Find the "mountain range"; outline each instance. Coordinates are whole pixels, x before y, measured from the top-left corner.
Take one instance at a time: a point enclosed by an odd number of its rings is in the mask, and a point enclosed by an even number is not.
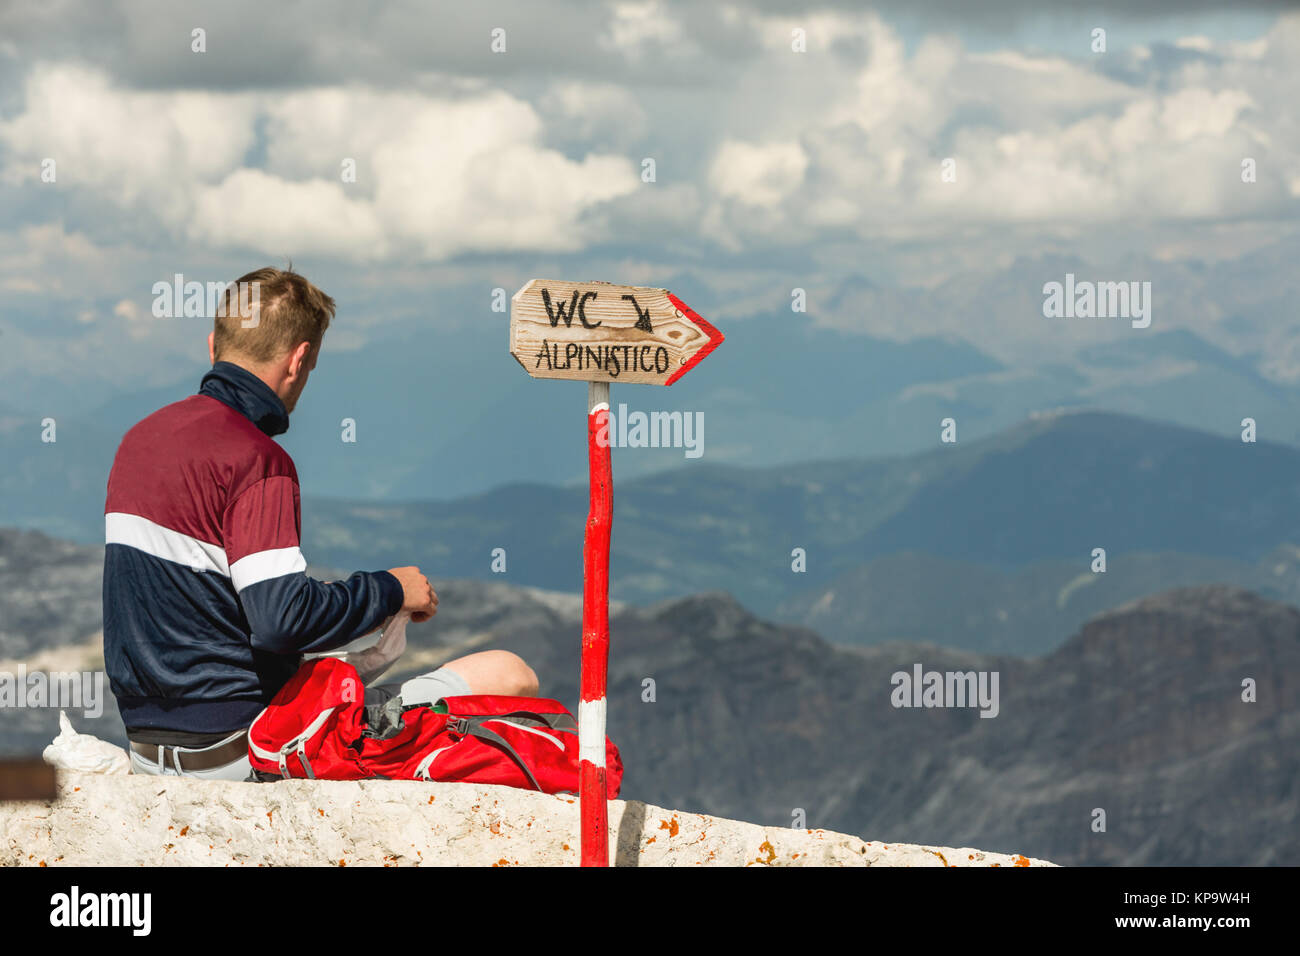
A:
[[[616,448],[613,467],[620,483],[667,472],[680,477],[708,476],[710,467],[774,468],[814,462],[923,454],[939,445],[941,421],[952,418],[960,445],[1014,429],[1038,414],[1063,409],[1132,415],[1233,438],[1245,417],[1255,419],[1261,441],[1296,446],[1300,391],[1294,380],[1263,375],[1260,356],[1234,354],[1186,329],[1152,330],[1111,341],[1092,342],[1035,364],[993,354],[957,336],[924,336],[902,341],[824,326],[808,315],[768,312],[725,323],[726,341],[701,368],[669,389],[613,388],[614,410],[699,413],[703,421],[702,457],[687,457],[683,447]],[[372,501],[452,501],[518,483],[579,488],[586,479],[585,390],[576,383],[531,380],[506,353],[506,316],[492,313],[432,327],[398,323],[359,344],[330,338],[283,443],[297,461],[304,493],[309,498]],[[36,528],[84,541],[96,540],[101,529],[97,509],[116,444],[131,425],[160,406],[194,393],[205,370],[200,332],[191,358],[149,371],[149,383],[111,382],[111,368],[76,386],[13,365],[0,380],[0,525]],[[826,305],[854,299],[853,290],[840,290]],[[57,423],[57,442],[46,437],[48,421]]]
[[[1300,451],[1285,445],[1242,440],[1115,415],[1085,412],[1045,415],[993,437],[894,458],[832,461],[754,470],[707,465],[615,484],[611,584],[615,597],[639,604],[708,589],[726,591],[759,613],[815,627],[839,642],[868,643],[901,638],[988,651],[1040,654],[1062,642],[1092,613],[1153,591],[1183,585],[1231,582],[1284,601],[1297,596],[1295,546],[1300,543]],[[454,502],[391,503],[310,501],[303,523],[312,560],[334,567],[383,567],[415,562],[441,576],[472,576],[564,591],[579,590],[586,494],[575,488],[518,484]],[[494,549],[505,551],[505,574],[492,572]],[[1093,553],[1105,550],[1104,572]]]
[[[1042,654],[1057,646],[1095,612],[1162,589],[1213,583],[1234,584],[1283,602],[1300,599],[1296,552],[1300,544],[1300,449],[1279,442],[1242,442],[1239,430],[1217,434],[1108,413],[1059,411],[1040,415],[986,439],[962,439],[909,455],[746,468],[706,463],[638,478],[621,476],[616,450],[611,592],[616,599],[641,604],[708,590],[727,591],[756,612],[785,622],[807,625],[838,643],[870,644],[902,638],[999,653]],[[310,561],[327,568],[370,569],[417,564],[436,577],[484,579],[566,592],[579,590],[586,495],[581,486],[512,483],[456,500],[385,501],[306,498],[303,505],[304,547]],[[65,473],[56,445],[45,445],[46,459],[2,473],[8,486],[30,479],[42,488],[46,531],[67,538],[57,512],[71,482],[92,502],[88,472]]]
[[[870,647],[833,646],[809,629],[763,621],[725,593],[703,593],[646,607],[613,606],[608,725],[626,763],[623,796],[771,825],[801,824],[859,834],[865,839],[1012,850],[1066,864],[1300,864],[1300,739],[1300,610],[1233,587],[1208,586],[1164,592],[1095,616],[1061,646],[1038,658],[970,652],[924,643],[891,642]],[[503,646],[522,654],[537,671],[544,693],[576,707],[580,629],[580,597],[483,581],[435,581],[442,603],[433,623],[411,627],[407,653],[389,680],[430,669],[465,652]],[[102,653],[89,604],[70,602],[66,623],[55,625],[58,607],[98,565],[95,548],[73,549],[40,536],[5,534],[0,544],[0,617],[6,669],[19,659],[51,669],[102,668]],[[895,707],[898,674],[928,671],[997,675],[996,716],[986,720],[975,707]],[[0,751],[38,752],[58,729],[52,709],[0,710]],[[76,728],[120,743],[122,728],[111,700],[100,720],[69,714]],[[48,578],[18,567],[40,553]],[[1253,703],[1242,700],[1246,680],[1253,682]]]

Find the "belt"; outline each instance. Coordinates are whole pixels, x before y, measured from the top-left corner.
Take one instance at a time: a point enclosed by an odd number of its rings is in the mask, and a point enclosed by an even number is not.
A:
[[[169,762],[179,771],[192,771],[213,769],[227,765],[247,756],[248,752],[248,738],[246,730],[232,740],[208,749],[188,749],[182,746],[150,744],[129,741],[131,750],[151,760],[160,762],[160,766],[165,766]]]

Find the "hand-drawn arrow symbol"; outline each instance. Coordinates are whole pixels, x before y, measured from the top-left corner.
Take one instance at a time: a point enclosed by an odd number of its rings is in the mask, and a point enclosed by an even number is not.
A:
[[[628,294],[624,294],[621,298],[631,302],[633,307],[636,312],[638,317],[634,327],[647,332],[653,332],[649,309],[642,309],[638,304],[634,295]]]

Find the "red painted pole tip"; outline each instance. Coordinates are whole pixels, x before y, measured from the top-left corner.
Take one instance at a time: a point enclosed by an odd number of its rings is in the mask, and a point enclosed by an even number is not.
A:
[[[605,775],[606,705],[609,639],[608,607],[609,548],[612,519],[612,475],[610,442],[597,437],[608,421],[608,385],[589,383],[588,437],[590,500],[584,542],[584,592],[579,717],[579,740],[580,854],[582,866],[609,866],[608,799]]]

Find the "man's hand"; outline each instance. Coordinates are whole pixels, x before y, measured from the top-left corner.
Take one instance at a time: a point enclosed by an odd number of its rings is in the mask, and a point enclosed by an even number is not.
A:
[[[437,612],[438,598],[426,576],[420,572],[417,566],[388,569],[401,584],[404,592],[404,601],[401,610],[411,612],[411,619],[415,622],[427,621]]]

